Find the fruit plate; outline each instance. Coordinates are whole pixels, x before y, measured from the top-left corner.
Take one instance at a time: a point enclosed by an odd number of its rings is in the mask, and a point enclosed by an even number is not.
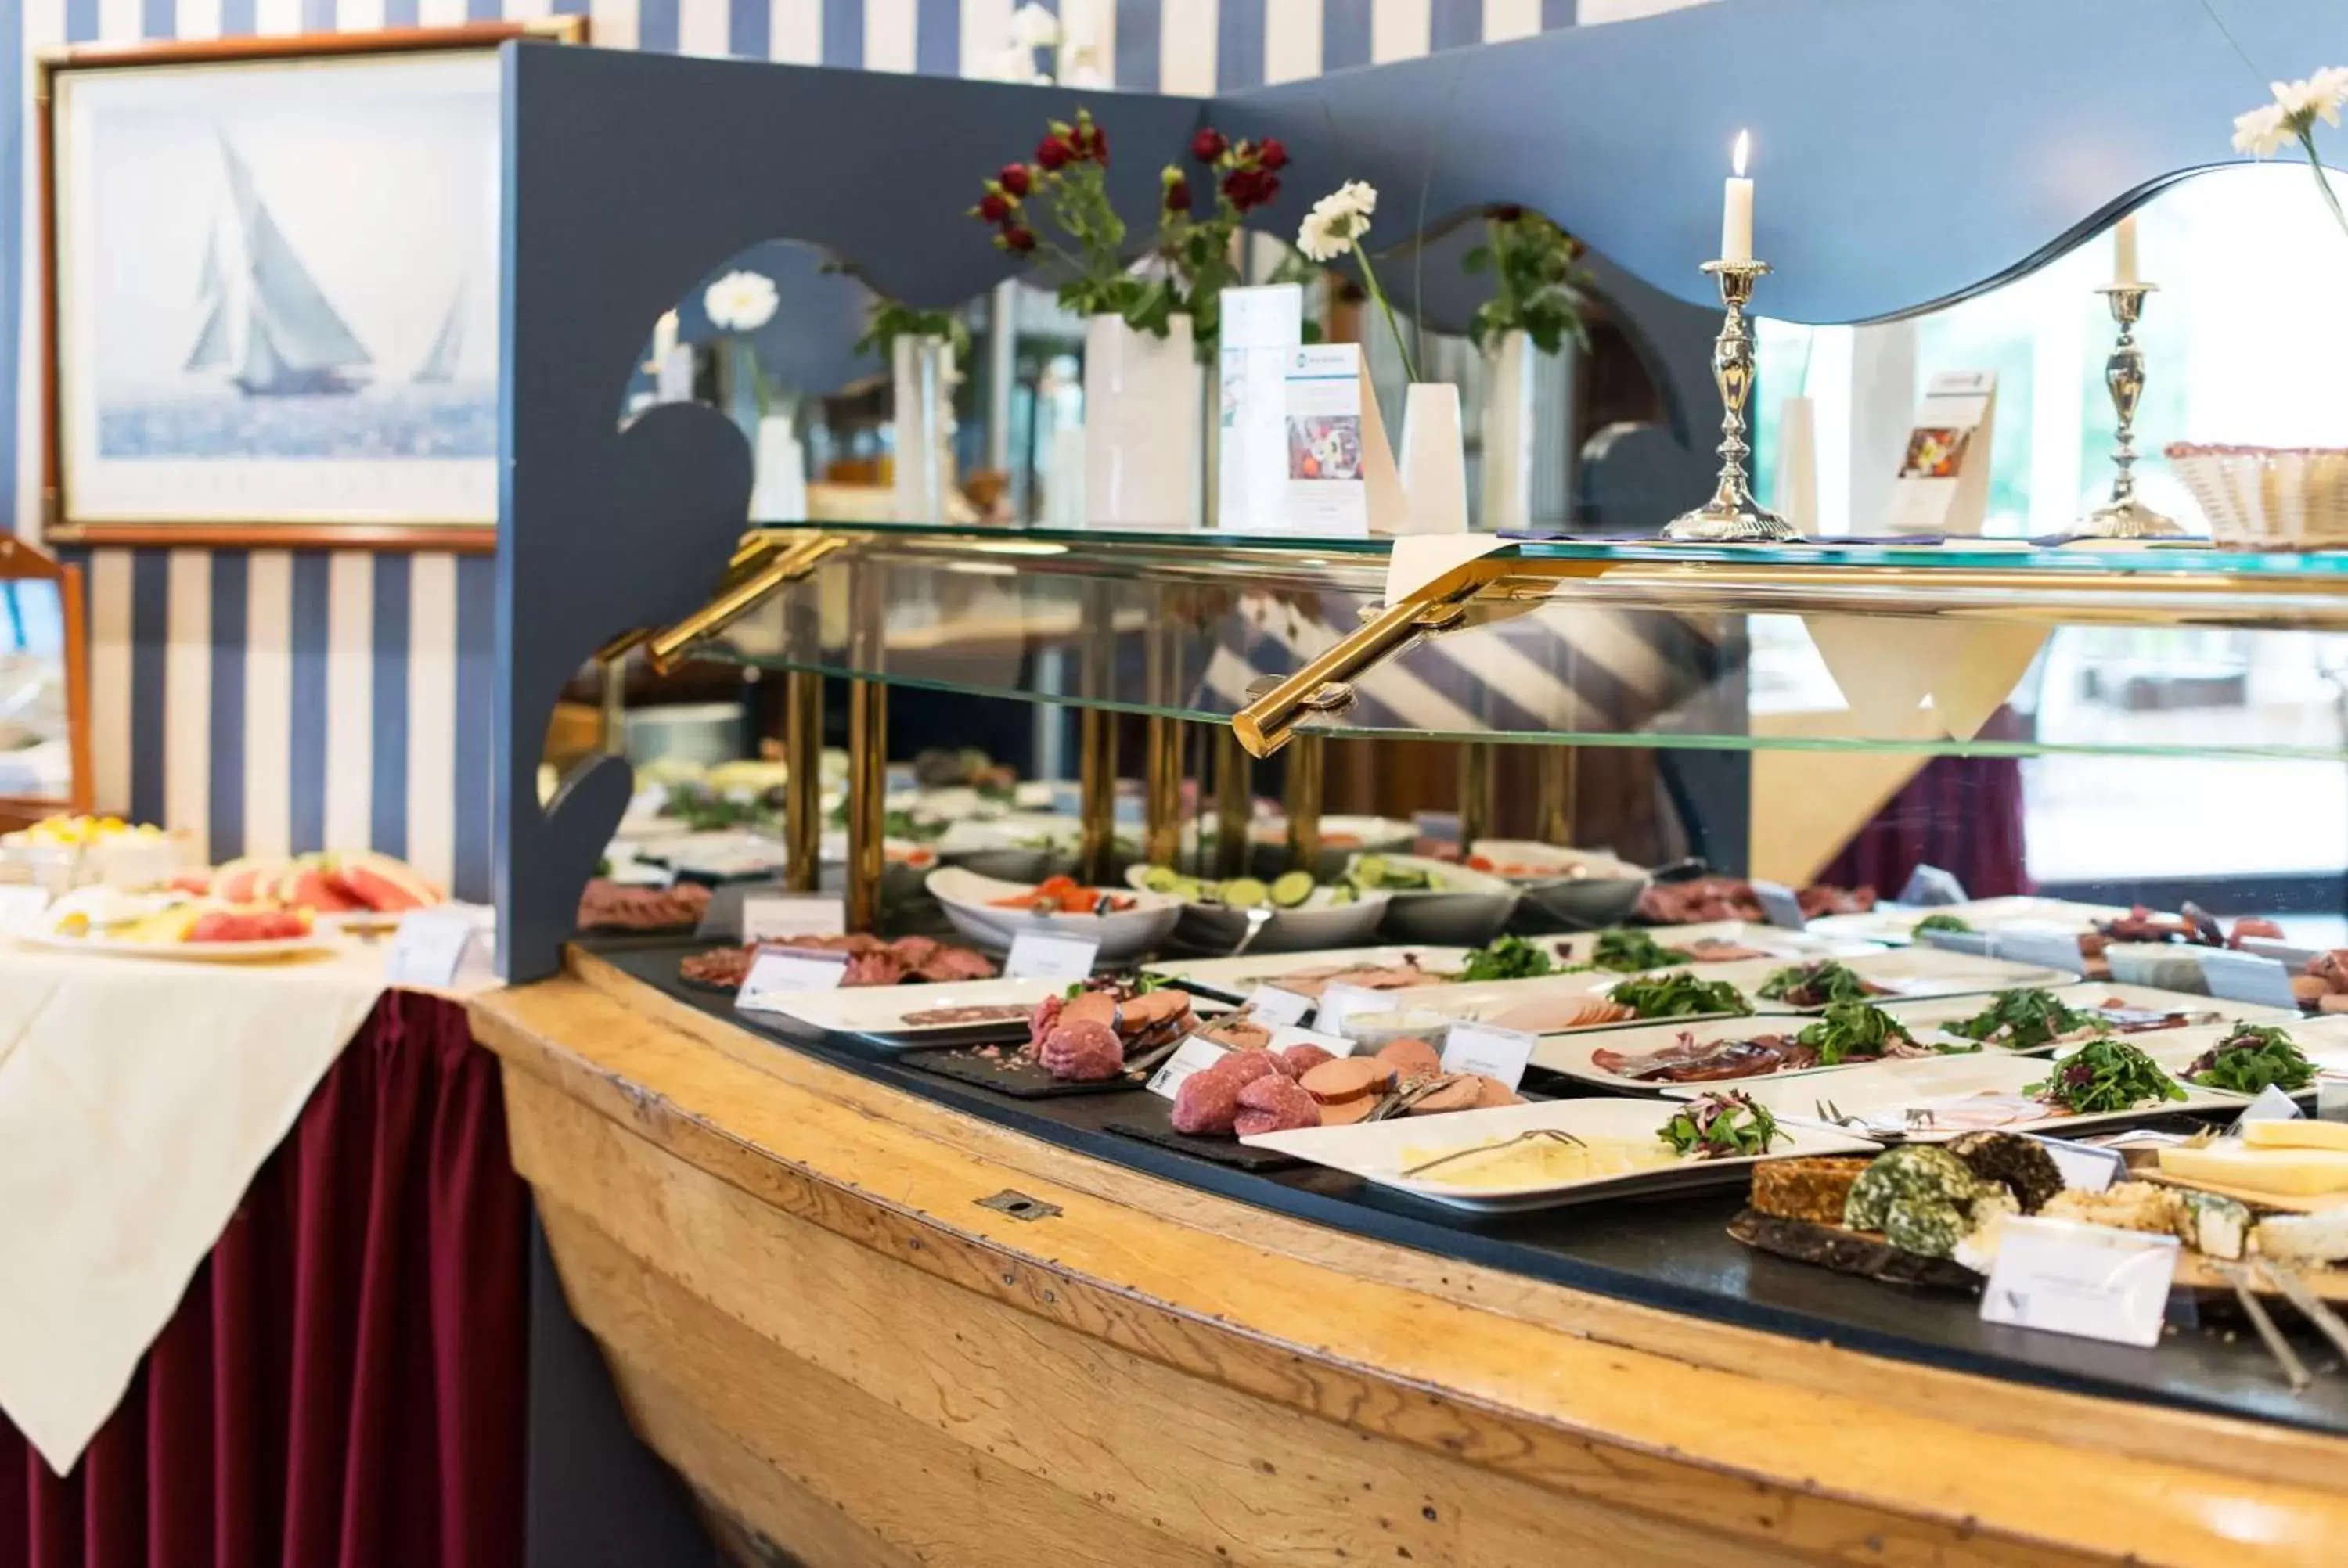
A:
[[[243,962],[334,950],[336,943],[329,937],[315,932],[304,937],[239,942],[145,942],[117,938],[69,936],[53,932],[18,932],[15,938],[21,943],[60,950],[180,961]]]
[[[1738,1184],[1747,1178],[1754,1158],[1660,1158],[1657,1163],[1619,1173],[1565,1179],[1535,1179],[1503,1187],[1473,1189],[1404,1171],[1446,1154],[1542,1130],[1589,1142],[1619,1142],[1632,1148],[1663,1150],[1656,1134],[1676,1108],[1659,1102],[1591,1098],[1529,1102],[1485,1110],[1261,1134],[1241,1140],[1250,1147],[1278,1151],[1421,1199],[1471,1212],[1501,1213],[1580,1203],[1603,1197],[1657,1194],[1704,1186]],[[1768,1157],[1870,1153],[1879,1145],[1826,1128],[1787,1126]]]

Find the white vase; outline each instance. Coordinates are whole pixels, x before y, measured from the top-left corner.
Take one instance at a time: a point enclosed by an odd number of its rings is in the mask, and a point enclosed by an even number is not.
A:
[[[757,522],[798,522],[808,519],[805,450],[796,432],[795,419],[789,411],[766,414],[757,422],[755,481],[751,502],[751,519]]]
[[[1465,533],[1468,527],[1458,388],[1454,384],[1441,383],[1412,383],[1406,391],[1399,476],[1406,513],[1397,533]]]
[[[1780,401],[1775,455],[1776,470],[1771,507],[1800,534],[1814,537],[1818,531],[1818,502],[1814,403],[1806,396],[1789,396]]]
[[[1199,528],[1202,449],[1203,371],[1194,356],[1189,318],[1177,314],[1166,337],[1137,332],[1116,315],[1092,315],[1086,323],[1084,374],[1085,519],[1091,527],[1187,529]]]
[[[1480,508],[1477,526],[1481,532],[1519,530],[1529,527],[1529,499],[1533,463],[1534,350],[1528,333],[1519,329],[1504,333],[1487,351],[1487,388],[1482,415]]]
[[[941,336],[901,334],[891,340],[893,452],[893,516],[899,521],[943,522],[946,517],[946,497],[951,472],[953,353],[950,343]]]

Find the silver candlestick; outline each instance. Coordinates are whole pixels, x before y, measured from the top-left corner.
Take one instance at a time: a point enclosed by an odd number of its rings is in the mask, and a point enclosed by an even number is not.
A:
[[[1703,507],[1678,516],[1661,531],[1663,539],[1703,542],[1766,542],[1796,538],[1797,530],[1761,505],[1751,491],[1745,462],[1752,449],[1746,440],[1746,411],[1755,375],[1754,343],[1744,313],[1758,278],[1771,271],[1766,262],[1713,261],[1702,269],[1716,277],[1725,315],[1712,357],[1713,373],[1724,404],[1723,439],[1716,450],[1723,462],[1715,494]]]
[[[2113,460],[2116,468],[2108,501],[2086,516],[2078,527],[2085,537],[2128,539],[2182,536],[2185,530],[2173,519],[2145,505],[2136,495],[2133,469],[2136,459],[2133,425],[2145,383],[2145,358],[2133,332],[2141,316],[2146,295],[2158,290],[2155,284],[2115,284],[2096,291],[2106,297],[2119,333],[2106,365],[2106,383],[2117,417]]]

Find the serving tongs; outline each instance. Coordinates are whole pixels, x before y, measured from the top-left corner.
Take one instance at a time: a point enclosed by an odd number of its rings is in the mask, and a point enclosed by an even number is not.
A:
[[[1893,1131],[1879,1128],[1859,1115],[1843,1113],[1830,1099],[1814,1100],[1814,1119],[1858,1135],[1890,1146],[1904,1143],[1914,1132],[1937,1128],[1936,1113],[1929,1107],[1903,1107],[1905,1130]]]
[[[1560,1129],[1538,1128],[1519,1132],[1510,1137],[1498,1142],[1462,1148],[1400,1170],[1397,1174],[1404,1177],[1416,1176],[1450,1163],[1471,1156],[1494,1153],[1519,1143],[1539,1141],[1553,1142],[1574,1147],[1585,1147],[1583,1140]]]
[[[2266,1348],[2283,1370],[2293,1394],[2304,1390],[2312,1382],[2312,1376],[2299,1355],[2285,1339],[2253,1289],[2250,1270],[2240,1265],[2210,1260],[2209,1267],[2232,1287],[2239,1306]]]

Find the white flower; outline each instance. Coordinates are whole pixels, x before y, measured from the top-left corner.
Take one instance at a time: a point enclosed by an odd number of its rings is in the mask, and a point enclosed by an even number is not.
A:
[[[1010,20],[1010,37],[1014,46],[1029,50],[1052,47],[1059,42],[1061,35],[1059,20],[1049,9],[1031,0],[1014,12]]]
[[[2261,158],[2273,154],[2294,135],[2287,122],[2284,109],[2278,104],[2269,103],[2239,116],[2234,120],[2233,148],[2236,151]]]
[[[2296,128],[2304,127],[2319,118],[2338,126],[2343,100],[2348,97],[2348,67],[2329,67],[2319,71],[2307,80],[2270,84],[2275,100]]]
[[[1349,181],[1316,202],[1300,227],[1297,249],[1309,259],[1323,264],[1353,250],[1354,242],[1366,232],[1378,198],[1375,188],[1363,181]]]
[[[983,79],[1007,83],[1045,85],[1037,80],[1034,50],[1013,44],[1005,46],[988,56],[980,72]]]
[[[721,331],[736,333],[755,331],[773,318],[778,305],[778,293],[772,279],[746,270],[728,272],[706,287],[703,305],[712,323]]]
[[[1100,66],[1097,52],[1088,48],[1073,47],[1061,50],[1059,57],[1059,77],[1062,84],[1078,87],[1104,87],[1110,85]]]

